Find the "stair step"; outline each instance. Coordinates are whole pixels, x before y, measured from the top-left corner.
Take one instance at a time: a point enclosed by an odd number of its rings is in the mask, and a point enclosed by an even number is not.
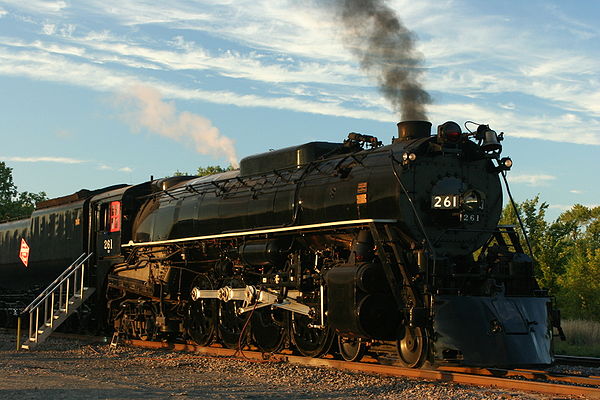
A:
[[[36,324],[41,323],[41,326],[35,325],[34,336],[27,339],[19,348],[28,350],[36,346],[41,343],[73,313],[82,305],[84,301],[92,295],[96,289],[93,287],[88,287],[76,286],[71,289],[64,290],[63,284],[67,278],[63,278],[60,282],[56,281],[55,285],[46,289],[42,294],[46,297],[39,296],[44,301],[45,311],[39,306],[29,310],[30,324],[35,317]],[[78,264],[73,263],[69,269],[76,271],[91,255],[79,262],[85,254],[84,254],[77,259]],[[40,300],[37,304],[41,304]]]
[[[54,326],[53,321],[57,320],[61,317],[58,315],[53,315],[52,318],[52,320],[49,320],[45,322],[45,326]]]

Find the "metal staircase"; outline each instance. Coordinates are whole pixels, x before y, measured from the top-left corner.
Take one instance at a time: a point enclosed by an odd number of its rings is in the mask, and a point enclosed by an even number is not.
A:
[[[17,350],[24,349],[31,349],[42,342],[72,314],[80,307],[83,302],[91,296],[96,289],[84,286],[85,278],[85,264],[92,255],[83,253],[53,282],[27,307],[23,310],[18,319],[17,340]],[[29,324],[27,340],[21,345],[21,319],[29,314]]]

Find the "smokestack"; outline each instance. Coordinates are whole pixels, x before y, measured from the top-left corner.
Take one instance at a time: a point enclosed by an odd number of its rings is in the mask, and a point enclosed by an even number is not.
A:
[[[382,93],[391,103],[395,111],[400,114],[403,120],[427,120],[425,106],[432,101],[430,95],[423,89],[419,80],[422,74],[422,55],[414,49],[414,35],[404,26],[391,8],[387,5],[385,0],[334,0],[334,4],[341,16],[344,26],[344,39],[348,48],[358,57],[362,68],[377,79]]]
[[[401,141],[420,138],[427,137],[431,136],[431,130],[432,124],[428,121],[402,121],[397,124],[398,128],[398,137],[397,141]]]

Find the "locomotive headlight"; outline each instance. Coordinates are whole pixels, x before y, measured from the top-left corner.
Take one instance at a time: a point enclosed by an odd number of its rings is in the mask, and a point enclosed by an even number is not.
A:
[[[457,143],[461,141],[463,137],[461,127],[456,122],[448,121],[438,127],[438,141],[442,143],[447,142],[453,143]]]
[[[463,196],[462,200],[463,208],[468,211],[474,211],[482,207],[482,198],[480,194],[474,190],[466,192]]]
[[[402,154],[402,156],[403,164],[407,164],[407,163],[415,161],[417,157],[415,153],[408,153],[406,152]]]
[[[509,157],[505,157],[501,159],[500,158],[499,165],[503,170],[510,170],[511,166],[512,168],[513,163],[512,159],[509,158]]]

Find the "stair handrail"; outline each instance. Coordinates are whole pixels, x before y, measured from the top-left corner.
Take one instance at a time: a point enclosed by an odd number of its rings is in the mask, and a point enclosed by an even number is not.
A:
[[[86,257],[85,253],[82,253],[70,266],[43,291],[38,296],[38,297],[29,304],[20,314],[23,315],[30,311],[34,309],[38,306],[61,284],[80,268],[79,267],[83,264],[91,257],[93,253],[89,253]]]

